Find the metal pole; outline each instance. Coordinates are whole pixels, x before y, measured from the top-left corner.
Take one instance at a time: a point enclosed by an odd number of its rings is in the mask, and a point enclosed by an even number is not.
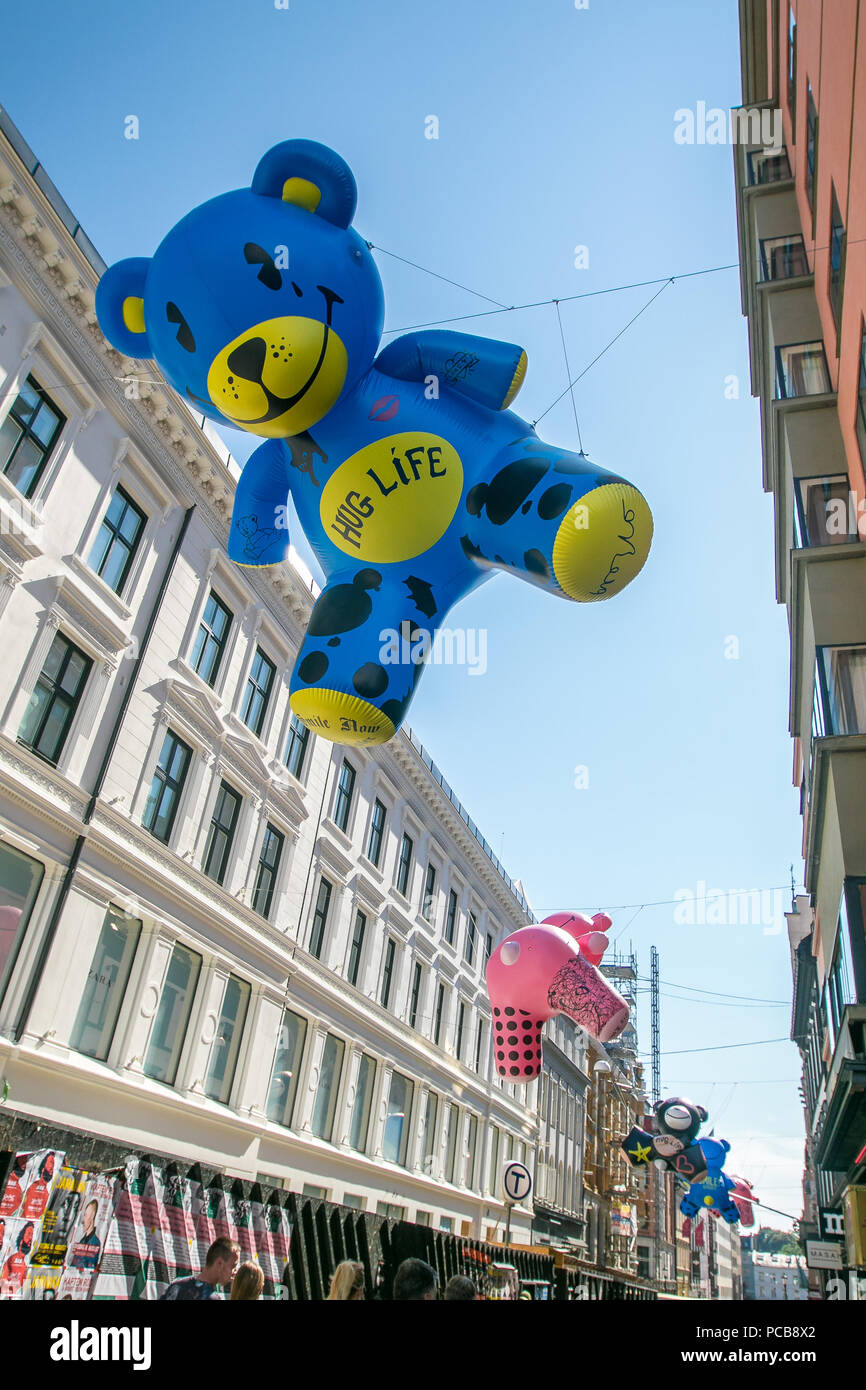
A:
[[[510,1245],[510,1232],[512,1205],[509,1201],[506,1205],[506,1222],[504,1243],[505,1249],[508,1249]]]

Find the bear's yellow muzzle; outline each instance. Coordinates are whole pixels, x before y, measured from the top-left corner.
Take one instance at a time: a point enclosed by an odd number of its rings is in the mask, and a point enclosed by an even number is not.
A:
[[[267,320],[251,327],[226,345],[212,362],[206,383],[210,398],[225,418],[242,429],[264,437],[285,437],[301,433],[323,418],[337,401],[347,374],[347,354],[343,342],[331,327],[312,318],[287,316]]]

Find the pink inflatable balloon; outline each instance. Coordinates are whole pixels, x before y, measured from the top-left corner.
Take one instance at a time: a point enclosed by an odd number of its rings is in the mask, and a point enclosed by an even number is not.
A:
[[[582,953],[594,966],[599,964],[609,943],[606,933],[612,923],[610,917],[603,913],[597,913],[591,918],[577,912],[561,912],[552,915],[543,920],[542,925],[554,925],[566,931],[578,942]]]
[[[499,1075],[514,1082],[530,1082],[542,1071],[542,1025],[557,1013],[564,1013],[603,1043],[618,1037],[628,1022],[629,1009],[625,1000],[595,966],[607,944],[606,935],[598,930],[597,919],[587,919],[578,913],[555,914],[565,920],[561,926],[550,920],[513,932],[492,954],[486,967],[487,986],[494,1018],[494,1051]]]
[[[730,1176],[734,1185],[729,1194],[738,1210],[740,1218],[740,1225],[745,1228],[752,1227],[755,1223],[753,1203],[757,1201],[751,1183],[741,1177],[731,1174]]]

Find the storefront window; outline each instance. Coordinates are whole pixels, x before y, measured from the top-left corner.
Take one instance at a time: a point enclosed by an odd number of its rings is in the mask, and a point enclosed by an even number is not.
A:
[[[349,1139],[350,1146],[356,1151],[363,1152],[366,1147],[376,1066],[375,1058],[363,1053],[360,1059],[358,1075],[352,1114]]]
[[[196,987],[202,963],[202,957],[177,943],[172,953],[154,1022],[143,1067],[145,1074],[155,1080],[174,1085],[181,1052],[185,1038]]]
[[[70,1041],[70,1047],[99,1060],[105,1060],[110,1047],[141,930],[141,921],[126,915],[114,907],[109,907],[87,975],[84,990]]]
[[[324,1047],[312,1119],[312,1132],[316,1137],[330,1141],[332,1132],[344,1052],[344,1043],[329,1033]]]
[[[395,1071],[392,1076],[386,1112],[383,1141],[383,1155],[386,1161],[398,1164],[405,1164],[408,1142],[410,1117],[413,1093],[413,1085],[409,1079]]]
[[[26,930],[32,908],[38,894],[44,875],[44,865],[5,845],[0,845],[0,997],[5,989]]]
[[[224,1104],[228,1102],[233,1081],[250,993],[249,984],[230,975],[226,983],[220,1015],[204,1086],[205,1094],[214,1100]]]
[[[267,1117],[275,1123],[287,1127],[291,1127],[294,1106],[307,1030],[307,1020],[286,1009],[283,1019],[274,1059],[266,1108]]]

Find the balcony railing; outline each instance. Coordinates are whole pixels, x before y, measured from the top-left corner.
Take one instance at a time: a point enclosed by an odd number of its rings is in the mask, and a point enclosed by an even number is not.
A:
[[[830,392],[831,386],[823,342],[818,341],[776,346],[777,398],[789,398],[816,395]]]
[[[794,479],[795,507],[795,543],[798,548],[851,543],[859,540],[857,511],[853,505],[850,481],[846,473]]]
[[[748,182],[750,186],[772,184],[792,177],[787,152],[784,148],[770,148],[748,152],[747,159]]]
[[[808,275],[810,271],[802,235],[795,234],[786,236],[765,239],[760,241],[760,249],[762,273],[764,281],[770,281]]]

